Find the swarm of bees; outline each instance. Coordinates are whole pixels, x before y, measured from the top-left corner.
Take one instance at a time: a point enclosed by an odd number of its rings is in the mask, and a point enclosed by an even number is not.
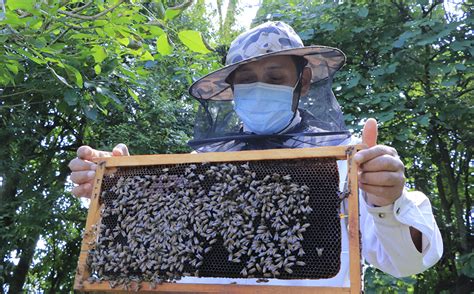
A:
[[[303,234],[310,225],[306,217],[313,211],[309,204],[309,187],[292,182],[291,176],[276,173],[259,177],[248,163],[233,164],[229,163],[212,164],[204,163],[199,165],[191,164],[179,167],[179,172],[172,166],[161,168],[159,173],[139,176],[119,177],[111,188],[102,192],[103,209],[101,213],[102,220],[98,228],[99,233],[94,248],[90,251],[87,263],[91,273],[90,281],[107,280],[112,287],[119,284],[127,286],[133,281],[138,282],[145,281],[155,285],[164,281],[172,282],[187,276],[201,276],[200,271],[206,256],[212,253],[213,247],[219,244],[225,248],[228,262],[239,265],[241,278],[278,278],[282,273],[291,274],[295,268],[305,266],[305,262],[300,259],[306,254],[302,246]]]

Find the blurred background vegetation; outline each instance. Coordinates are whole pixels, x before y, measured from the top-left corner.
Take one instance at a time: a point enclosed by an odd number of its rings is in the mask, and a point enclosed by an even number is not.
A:
[[[120,142],[126,143],[133,154],[176,153],[189,152],[186,142],[192,137],[193,116],[198,105],[187,95],[187,87],[197,78],[219,67],[231,40],[243,29],[239,19],[241,8],[239,1],[89,0],[0,0],[0,293],[38,292],[59,293],[71,291],[87,210],[82,202],[71,195],[67,164],[75,155],[75,149],[84,144],[107,151]],[[472,1],[406,0],[374,1],[295,1],[262,0],[252,26],[270,20],[282,20],[293,26],[307,45],[316,44],[341,48],[348,55],[348,63],[335,77],[334,90],[344,111],[347,124],[357,133],[366,117],[375,117],[380,123],[380,141],[397,149],[405,164],[408,185],[429,195],[445,245],[444,257],[436,266],[421,274],[403,279],[396,279],[368,266],[365,278],[366,292],[403,293],[468,292],[474,289],[473,216],[473,136],[474,58]]]

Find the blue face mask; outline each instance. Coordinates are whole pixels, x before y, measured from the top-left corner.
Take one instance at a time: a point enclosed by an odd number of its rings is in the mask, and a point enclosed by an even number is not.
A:
[[[257,82],[249,84],[238,84],[234,85],[234,109],[248,131],[258,134],[274,134],[282,131],[290,124],[294,116],[292,109],[293,94],[295,87]]]

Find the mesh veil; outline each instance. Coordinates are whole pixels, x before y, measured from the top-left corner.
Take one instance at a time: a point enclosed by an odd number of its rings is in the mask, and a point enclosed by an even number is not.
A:
[[[194,139],[187,143],[198,152],[216,152],[286,148],[296,148],[340,145],[344,141],[349,138],[350,134],[344,122],[342,111],[332,91],[332,79],[328,79],[312,84],[307,95],[300,97],[298,108],[299,113],[302,119],[300,123],[282,134],[268,135],[256,135],[243,132],[242,123],[233,108],[233,100],[222,101],[198,99],[200,105],[195,119],[194,134]]]

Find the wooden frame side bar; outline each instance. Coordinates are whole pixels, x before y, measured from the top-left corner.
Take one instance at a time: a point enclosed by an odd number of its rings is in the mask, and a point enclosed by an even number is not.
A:
[[[106,168],[104,163],[100,163],[97,168],[95,179],[94,179],[90,205],[86,222],[86,225],[82,242],[81,247],[76,274],[74,288],[80,290],[84,288],[84,283],[90,276],[90,272],[87,266],[87,259],[89,250],[93,248],[97,234],[97,230],[96,225],[98,225],[100,220],[100,205],[99,201],[101,192],[102,179]]]
[[[348,213],[349,223],[348,227],[349,241],[349,263],[350,285],[351,293],[361,293],[361,258],[360,247],[359,224],[359,198],[358,183],[358,169],[356,165],[353,161],[353,155],[357,152],[356,148],[352,147],[352,148],[347,149],[348,185],[350,193],[348,200]]]

